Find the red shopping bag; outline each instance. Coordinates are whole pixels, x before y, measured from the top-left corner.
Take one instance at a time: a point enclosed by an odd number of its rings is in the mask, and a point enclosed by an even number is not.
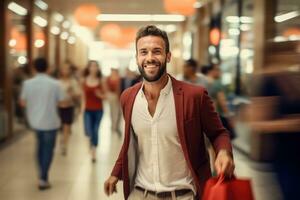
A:
[[[219,177],[210,179],[206,182],[203,195],[202,200],[254,200],[253,194],[252,192],[250,180],[244,179],[238,179],[234,176],[233,178],[228,180],[224,178],[224,175],[220,175]]]

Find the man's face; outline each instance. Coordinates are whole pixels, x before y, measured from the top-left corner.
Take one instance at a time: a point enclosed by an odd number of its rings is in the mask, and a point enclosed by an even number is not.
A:
[[[215,66],[213,70],[213,75],[215,79],[219,79],[221,76],[221,71],[219,67],[217,66]]]
[[[137,51],[136,58],[138,67],[141,74],[144,79],[149,82],[154,82],[159,80],[166,72],[166,65],[169,61],[170,63],[171,53],[166,53],[165,45],[164,41],[161,37],[155,36],[146,36],[141,38],[140,38],[137,43]]]

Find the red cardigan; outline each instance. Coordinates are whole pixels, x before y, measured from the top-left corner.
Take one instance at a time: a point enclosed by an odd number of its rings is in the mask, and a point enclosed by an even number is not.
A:
[[[177,127],[181,145],[183,150],[185,159],[192,173],[197,190],[198,195],[200,200],[205,182],[211,175],[209,158],[205,146],[203,132],[208,137],[217,153],[222,149],[225,149],[231,153],[232,153],[232,149],[228,132],[223,126],[214,108],[212,100],[210,99],[206,90],[202,87],[193,85],[179,81],[171,77],[175,103]],[[123,181],[124,196],[126,200],[133,188],[135,172],[138,159],[133,159],[139,155],[128,150],[135,144],[130,140],[134,140],[131,129],[131,118],[133,105],[137,94],[142,84],[139,83],[124,91],[121,96],[121,102],[125,123],[125,139],[121,151],[111,174]]]

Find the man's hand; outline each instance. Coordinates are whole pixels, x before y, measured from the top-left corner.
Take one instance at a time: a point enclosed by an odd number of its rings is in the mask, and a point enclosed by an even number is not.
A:
[[[220,150],[216,158],[215,163],[215,167],[218,175],[219,175],[223,173],[225,176],[230,178],[233,174],[234,168],[235,168],[233,160],[231,156],[228,151],[224,150]]]
[[[109,196],[112,194],[114,193],[112,192],[117,192],[116,187],[117,181],[118,183],[118,178],[114,176],[111,176],[105,181],[104,186],[104,190],[106,195]]]

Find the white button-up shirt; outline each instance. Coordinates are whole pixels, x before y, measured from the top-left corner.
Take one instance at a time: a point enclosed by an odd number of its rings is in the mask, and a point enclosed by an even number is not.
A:
[[[148,103],[143,91],[143,87],[139,90],[134,103],[132,115],[132,127],[138,142],[138,150],[139,160],[137,168],[137,172],[135,181],[135,185],[149,190],[158,192],[173,191],[179,189],[190,189],[196,192],[192,176],[184,157],[183,151],[180,144],[177,128],[175,106],[172,85],[170,78],[168,78],[168,83],[161,91],[153,118],[150,114],[148,108]]]

